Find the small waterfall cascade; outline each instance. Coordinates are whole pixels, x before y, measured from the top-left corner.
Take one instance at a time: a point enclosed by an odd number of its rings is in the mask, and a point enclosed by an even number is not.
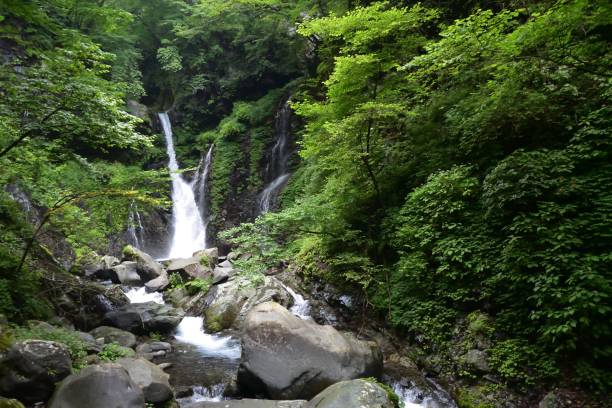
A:
[[[203,355],[227,358],[230,359],[239,359],[241,356],[241,348],[239,344],[234,341],[230,336],[224,336],[212,335],[204,332],[203,327],[203,317],[185,316],[177,328],[175,338],[179,341],[196,346]]]
[[[307,320],[311,319],[310,314],[310,305],[309,301],[289,287],[281,282],[281,286],[290,294],[293,299],[294,303],[290,310],[294,314],[302,319]]]
[[[207,229],[210,218],[207,199],[207,181],[209,177],[211,162],[212,164],[212,156],[214,145],[211,145],[206,155],[201,160],[199,164],[194,178],[191,185],[192,189],[195,193],[196,200],[204,226],[204,242],[207,243]]]
[[[259,196],[258,209],[260,214],[268,212],[274,206],[276,198],[288,180],[290,175],[289,170],[289,160],[292,154],[291,143],[291,117],[292,113],[289,100],[286,100],[276,115],[275,122],[275,127],[276,141],[270,153],[269,161],[266,166],[264,176],[264,180],[267,184]]]
[[[206,236],[205,227],[196,202],[192,186],[183,179],[182,175],[178,173],[179,168],[174,147],[172,130],[170,121],[166,111],[158,114],[162,125],[167,147],[167,152],[169,160],[168,166],[170,173],[172,182],[173,222],[173,231],[168,258],[186,258],[191,257],[193,253],[206,247]]]
[[[127,297],[131,303],[139,303],[154,302],[160,304],[165,304],[162,292],[147,292],[145,287],[143,286],[141,287],[137,287],[131,288],[124,292]]]
[[[137,207],[135,201],[132,201],[129,211],[128,216],[128,228],[127,230],[133,245],[137,248],[143,250],[145,245],[144,236],[144,230],[140,214]]]

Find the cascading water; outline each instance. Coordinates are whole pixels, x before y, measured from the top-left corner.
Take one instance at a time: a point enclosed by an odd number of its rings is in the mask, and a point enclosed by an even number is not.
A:
[[[270,211],[280,191],[285,185],[289,177],[289,159],[292,153],[290,140],[291,134],[291,108],[288,99],[276,115],[275,126],[276,141],[270,153],[270,158],[265,170],[264,177],[264,181],[268,182],[259,197],[259,214]]]
[[[192,189],[195,193],[195,196],[204,226],[204,239],[206,244],[207,234],[207,229],[210,218],[206,197],[207,189],[207,182],[210,170],[210,166],[212,161],[212,154],[214,145],[211,145],[205,157],[203,157],[198,166],[195,177],[192,183]]]
[[[231,359],[239,359],[241,355],[241,349],[239,344],[234,341],[231,337],[206,334],[203,329],[203,321],[202,317],[198,317],[188,316],[183,319],[177,328],[175,338],[179,341],[196,346],[203,355],[228,358]]]
[[[131,303],[139,303],[154,302],[160,304],[165,304],[162,292],[147,292],[145,286],[142,287],[135,287],[125,291],[125,294]]]
[[[281,282],[281,286],[292,296],[294,303],[290,310],[294,314],[302,319],[307,320],[311,319],[310,314],[310,305],[309,301],[289,287]]]
[[[139,249],[143,250],[145,245],[144,236],[144,226],[143,228],[141,217],[137,207],[135,201],[132,201],[129,211],[128,220],[128,232],[132,241],[132,245]]]
[[[193,253],[206,247],[206,236],[205,227],[197,205],[195,199],[194,193],[190,184],[186,182],[178,172],[179,168],[174,148],[173,137],[170,120],[166,112],[161,112],[159,116],[165,136],[169,160],[168,167],[170,172],[172,183],[173,221],[173,233],[168,258],[184,258],[191,257]]]

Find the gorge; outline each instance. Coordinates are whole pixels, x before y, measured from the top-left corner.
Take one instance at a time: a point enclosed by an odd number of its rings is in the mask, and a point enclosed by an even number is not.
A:
[[[612,162],[610,80],[612,5],[604,0],[343,1],[213,0],[0,0],[0,407],[101,408],[353,408],[447,407],[468,408],[604,408],[612,406],[612,306]]]

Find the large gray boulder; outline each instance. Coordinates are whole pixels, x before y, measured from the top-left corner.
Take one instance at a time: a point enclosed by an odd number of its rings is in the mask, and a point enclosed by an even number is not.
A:
[[[117,258],[109,255],[101,256],[96,255],[88,262],[83,266],[83,269],[85,277],[99,279],[111,279],[111,268],[119,264],[121,262]]]
[[[124,260],[137,262],[136,269],[142,280],[144,282],[154,279],[161,275],[163,268],[161,264],[153,259],[150,255],[132,246],[128,245],[123,250],[123,254]]]
[[[51,408],[143,408],[145,404],[143,393],[139,386],[131,379],[127,371],[120,365],[113,363],[89,366],[66,378],[58,387],[48,407]]]
[[[169,273],[179,273],[183,279],[189,280],[197,278],[204,279],[209,277],[213,274],[206,261],[203,265],[201,257],[192,257],[190,258],[184,258],[172,259],[168,265],[167,269]]]
[[[102,339],[105,344],[113,343],[117,343],[121,346],[131,348],[135,347],[137,342],[136,337],[130,332],[113,327],[107,326],[100,326],[90,331],[89,334],[95,339]]]
[[[216,402],[195,402],[182,405],[182,408],[305,408],[307,401],[300,400],[286,401],[263,400],[247,399],[239,400]],[[352,408],[348,406],[344,408]]]
[[[114,310],[105,314],[104,320],[106,324],[112,326],[138,334],[146,334],[151,332],[164,333],[168,333],[174,330],[178,325],[184,316],[184,312],[169,305],[154,303],[156,302],[146,302],[144,303],[128,304]]]
[[[267,302],[255,306],[248,314],[243,324],[242,355],[238,378],[239,385],[248,392],[257,393],[264,393],[275,399],[306,399],[311,398],[329,386],[340,381],[366,377],[379,377],[382,372],[382,355],[376,343],[359,340],[350,334],[341,333],[331,326],[322,326],[310,321],[300,319],[279,304],[272,302]]]
[[[215,332],[234,327],[239,328],[246,317],[247,313],[255,306],[262,303],[270,301],[274,301],[288,307],[291,306],[293,300],[291,296],[275,277],[265,277],[264,281],[258,286],[254,286],[248,279],[233,279],[212,288],[210,294],[210,299],[208,299],[208,305],[204,312],[206,328],[210,331]]]
[[[208,265],[211,266],[215,265],[218,261],[219,257],[219,253],[218,248],[214,247],[213,248],[209,248],[197,251],[191,255],[194,257],[198,257],[201,261],[204,256],[208,261]]]
[[[0,363],[0,394],[7,397],[14,397],[25,403],[29,404],[47,400],[52,394],[55,387],[55,383],[60,381],[71,373],[72,362],[68,351],[65,345],[53,341],[35,340],[27,340],[14,344]]]
[[[173,397],[173,393],[169,383],[169,375],[164,372],[160,367],[142,358],[121,358],[115,362],[126,369],[132,381],[142,389],[145,401],[149,403],[158,403],[166,401]]]
[[[145,283],[145,287],[147,292],[151,292],[162,291],[168,287],[170,282],[168,276],[167,272],[164,270],[158,277],[149,281]]]
[[[323,391],[306,404],[304,408],[346,408],[350,407],[369,408],[396,408],[395,404],[389,397],[386,391],[378,385],[366,380],[358,379],[350,381],[343,381],[330,386]]]
[[[125,261],[120,264],[112,267],[110,270],[110,278],[113,283],[127,285],[141,285],[142,281],[141,277],[138,273],[137,268],[137,263],[133,261]]]

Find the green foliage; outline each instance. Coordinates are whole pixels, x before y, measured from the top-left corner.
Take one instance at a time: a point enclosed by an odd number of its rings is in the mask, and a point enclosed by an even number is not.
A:
[[[205,279],[197,278],[185,283],[184,286],[187,291],[188,295],[194,295],[201,292],[206,293],[212,285],[212,278]]]
[[[526,341],[513,339],[499,342],[490,350],[490,363],[506,381],[529,385],[533,385],[536,380],[540,381],[556,377],[559,373],[556,362],[551,360],[541,349],[536,346],[528,344]]]
[[[184,287],[185,284],[180,274],[178,273],[173,273],[169,275],[169,282],[171,287],[174,288],[180,288]]]
[[[105,344],[102,350],[97,354],[101,361],[106,362],[112,362],[125,357],[135,357],[135,352],[131,348],[123,347],[118,344],[113,342],[114,343]]]
[[[59,327],[49,327],[43,324],[39,325],[34,323],[28,327],[20,326],[16,326],[11,329],[15,341],[20,341],[32,339],[54,341],[66,345],[70,355],[74,369],[80,369],[86,365],[85,358],[87,355],[87,346],[75,331]]]
[[[363,379],[381,388],[386,392],[389,399],[391,401],[395,408],[401,408],[401,404],[400,400],[398,396],[390,386],[379,381],[375,378],[371,377],[370,377]]]

